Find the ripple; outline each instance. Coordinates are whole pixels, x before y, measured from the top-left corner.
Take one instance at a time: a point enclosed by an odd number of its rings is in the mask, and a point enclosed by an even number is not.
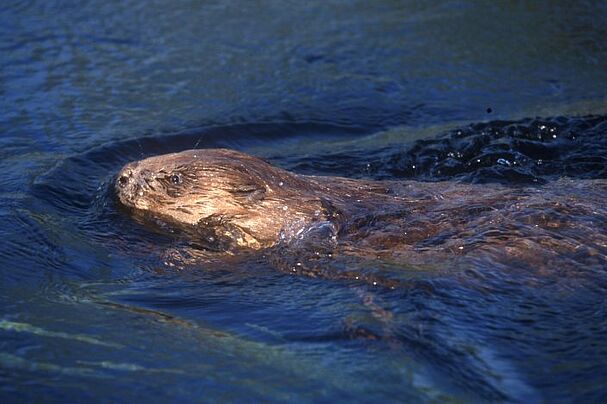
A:
[[[426,180],[497,181],[515,185],[534,180],[544,182],[568,173],[579,178],[602,178],[604,171],[588,164],[576,165],[580,156],[591,158],[604,152],[604,117],[535,119],[477,124],[408,145],[396,152],[393,146],[370,147],[351,140],[376,137],[369,128],[308,122],[290,122],[219,125],[111,142],[59,161],[55,167],[34,179],[30,202],[20,211],[19,226],[27,230],[5,250],[23,257],[32,253],[32,245],[38,246],[37,257],[50,276],[37,287],[47,300],[69,304],[93,303],[108,310],[120,306],[163,313],[184,322],[207,322],[222,330],[259,341],[302,349],[328,349],[339,352],[371,353],[413,360],[432,366],[438,377],[487,400],[502,400],[535,394],[534,382],[545,379],[546,373],[526,368],[519,355],[529,354],[528,343],[544,356],[553,351],[564,360],[572,361],[576,351],[576,338],[589,342],[583,356],[589,359],[601,349],[595,337],[604,333],[602,322],[597,322],[597,299],[604,291],[604,273],[594,267],[591,277],[596,278],[591,288],[572,274],[556,282],[541,278],[524,267],[500,266],[488,261],[434,262],[421,266],[351,258],[339,258],[323,261],[323,273],[336,274],[332,279],[291,276],[272,267],[264,257],[210,261],[181,268],[164,266],[163,253],[180,248],[179,239],[139,225],[117,208],[112,190],[115,173],[127,162],[152,155],[199,147],[228,147],[268,156],[283,145],[299,150],[302,139],[332,142],[333,147],[303,155],[295,153],[269,158],[277,164],[311,174],[338,174],[376,178],[416,178]],[[403,286],[393,289],[338,278],[339,274],[353,271],[365,277],[398,281]],[[593,322],[600,328],[585,334],[585,330],[558,319],[578,311],[586,324]],[[131,369],[130,361],[85,362],[118,371]],[[575,300],[586,294],[586,302],[593,302],[593,316]],[[472,205],[470,215],[483,214]],[[564,371],[558,375],[564,380],[572,374]],[[456,168],[446,174],[443,170],[450,164]],[[543,335],[556,336],[549,341]]]
[[[291,169],[302,173],[362,177],[376,179],[391,179],[398,178],[431,181],[454,180],[479,183],[496,182],[510,185],[541,184],[564,176],[582,179],[607,178],[607,116],[587,116],[583,117],[562,117],[527,119],[519,121],[496,121],[472,124],[466,127],[452,130],[439,136],[419,140],[409,144],[391,144],[370,150],[351,146],[345,150],[331,150],[300,157],[291,161],[280,158],[275,159],[287,163]]]
[[[557,117],[546,119],[528,119],[516,122],[498,121],[471,125],[466,128],[454,130],[436,139],[419,140],[403,152],[389,157],[375,171],[381,175],[389,175],[401,178],[414,178],[433,181],[455,179],[468,182],[499,182],[512,185],[546,182],[564,176],[583,179],[607,177],[607,116],[591,116],[576,118]]]

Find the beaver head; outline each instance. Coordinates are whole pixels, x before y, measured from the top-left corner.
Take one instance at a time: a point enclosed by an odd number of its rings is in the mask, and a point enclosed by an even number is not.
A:
[[[318,197],[318,185],[313,181],[270,165],[262,160],[236,151],[224,149],[200,149],[152,157],[127,164],[118,174],[115,185],[118,200],[123,205],[158,220],[197,233],[203,241],[220,249],[243,247],[257,249],[269,247],[286,237],[291,237],[309,223],[324,219],[323,201]]]

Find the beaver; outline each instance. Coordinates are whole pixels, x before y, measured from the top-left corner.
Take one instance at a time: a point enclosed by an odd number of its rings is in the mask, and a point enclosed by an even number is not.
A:
[[[293,173],[241,152],[225,149],[198,149],[152,157],[128,164],[118,173],[115,184],[118,201],[146,222],[155,221],[183,232],[204,249],[232,254],[242,251],[259,251],[300,242],[307,238],[329,243],[348,254],[372,257],[411,257],[426,254],[483,254],[539,263],[555,257],[571,259],[579,263],[579,257],[605,262],[607,254],[607,181],[562,179],[540,186],[512,187],[496,184],[468,184],[456,182],[420,182],[408,180],[377,181],[328,176],[312,176]]]

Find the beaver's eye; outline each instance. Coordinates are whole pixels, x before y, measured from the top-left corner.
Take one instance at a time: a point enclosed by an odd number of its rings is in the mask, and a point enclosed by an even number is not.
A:
[[[181,184],[181,177],[179,176],[180,175],[174,174],[170,176],[170,182],[175,185],[177,185]]]
[[[123,188],[127,185],[128,181],[128,178],[125,176],[121,176],[119,179],[119,186]]]

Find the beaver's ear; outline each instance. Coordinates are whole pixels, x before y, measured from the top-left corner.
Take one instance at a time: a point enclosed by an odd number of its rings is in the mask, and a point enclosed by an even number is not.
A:
[[[255,202],[263,200],[265,197],[266,190],[265,186],[253,183],[248,183],[244,184],[240,184],[228,190],[229,193],[233,195],[237,199],[245,200],[248,202]]]

